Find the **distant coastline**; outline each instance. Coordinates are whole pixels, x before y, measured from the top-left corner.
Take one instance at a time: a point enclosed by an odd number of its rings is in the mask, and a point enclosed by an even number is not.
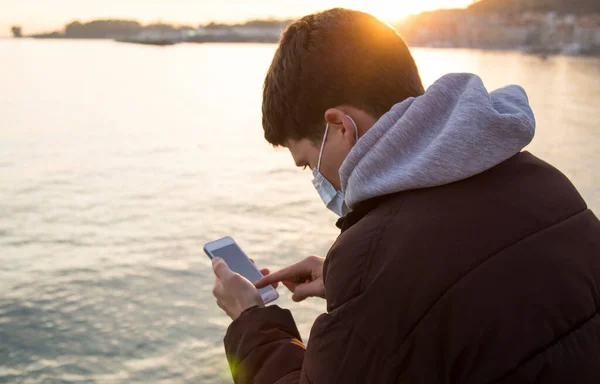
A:
[[[144,25],[132,20],[102,19],[83,23],[76,21],[68,24],[60,31],[29,35],[23,35],[20,27],[12,27],[14,38],[28,37],[38,39],[108,39],[126,42],[137,42],[141,43],[166,42],[174,43],[185,42],[205,43],[216,42],[228,42],[243,43],[247,42],[272,43],[277,42],[281,33],[292,20],[253,20],[238,24],[231,24],[211,23],[197,27],[187,26],[176,26],[165,23],[159,23]]]
[[[545,56],[557,54],[600,56],[600,4],[597,0],[589,1],[585,7],[575,6],[570,0],[536,1],[526,0],[505,2],[500,0],[482,0],[464,9],[453,9],[439,10],[410,16],[399,22],[393,24],[410,46],[441,48],[464,48],[498,50],[515,50]],[[254,20],[236,24],[211,23],[198,26],[176,26],[164,23],[143,25],[133,20],[117,20],[103,19],[83,23],[78,21],[67,24],[62,30],[28,36],[23,34],[21,26],[12,27],[14,38],[28,37],[41,39],[110,39],[122,42],[167,46],[183,42],[196,43],[277,43],[282,32],[293,20]]]

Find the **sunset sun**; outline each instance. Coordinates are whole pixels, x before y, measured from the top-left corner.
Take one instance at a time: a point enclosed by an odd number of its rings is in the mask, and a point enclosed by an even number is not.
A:
[[[335,6],[340,6],[364,11],[372,14],[382,20],[389,22],[397,21],[409,15],[431,10],[442,8],[456,8],[465,7],[472,3],[472,0],[432,0],[416,2],[408,2],[402,1],[394,2],[387,0],[377,0],[368,2],[356,0],[347,0],[345,1],[335,2]]]

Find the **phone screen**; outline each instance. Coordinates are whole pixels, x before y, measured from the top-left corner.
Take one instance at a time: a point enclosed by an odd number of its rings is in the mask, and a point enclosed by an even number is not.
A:
[[[250,282],[254,283],[260,279],[262,275],[252,264],[236,244],[231,244],[221,248],[211,251],[212,255],[223,259],[232,271],[238,273],[247,278]],[[258,290],[261,295],[268,292],[272,289],[271,285]]]

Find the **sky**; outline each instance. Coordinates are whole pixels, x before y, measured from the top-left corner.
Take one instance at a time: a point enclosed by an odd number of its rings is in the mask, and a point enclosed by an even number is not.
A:
[[[10,35],[10,26],[21,25],[25,34],[35,33],[61,29],[67,23],[74,20],[86,21],[98,18],[118,18],[135,19],[145,23],[160,21],[176,24],[198,25],[213,21],[236,22],[254,18],[293,18],[317,11],[339,6],[366,11],[388,22],[394,22],[409,14],[440,8],[466,7],[473,0],[316,0],[251,0],[247,1],[233,0],[0,0],[0,36]]]

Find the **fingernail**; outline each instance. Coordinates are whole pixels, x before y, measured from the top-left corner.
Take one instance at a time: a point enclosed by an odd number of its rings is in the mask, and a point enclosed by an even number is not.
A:
[[[215,257],[212,259],[213,263],[213,264],[218,262],[222,260],[220,257]]]

